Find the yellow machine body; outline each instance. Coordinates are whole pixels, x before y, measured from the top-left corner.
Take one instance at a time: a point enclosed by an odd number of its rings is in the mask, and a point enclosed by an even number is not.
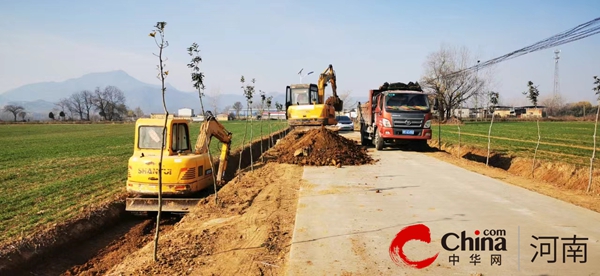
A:
[[[168,118],[165,133],[164,131],[165,118],[144,118],[136,120],[134,151],[128,162],[128,172],[126,186],[128,194],[136,196],[127,199],[126,211],[158,211],[159,179],[162,184],[163,207],[165,211],[175,211],[185,212],[200,199],[198,198],[184,198],[192,196],[214,184],[215,180],[221,184],[229,153],[231,140],[231,135],[213,116],[208,116],[201,127],[195,149],[193,149],[190,139],[189,121],[185,119]],[[217,175],[214,177],[208,150],[211,137],[215,136],[223,143]],[[162,172],[159,176],[159,163],[161,163]],[[164,140],[165,147],[161,148]],[[161,151],[163,156],[161,161]],[[177,204],[182,204],[178,208]]]

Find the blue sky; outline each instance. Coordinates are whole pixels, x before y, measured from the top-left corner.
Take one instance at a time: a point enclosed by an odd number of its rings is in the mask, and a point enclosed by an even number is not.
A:
[[[311,0],[249,1],[64,1],[2,0],[0,4],[0,26],[4,33],[0,45],[0,93],[25,84],[44,81],[61,81],[88,73],[122,69],[143,82],[156,83],[157,47],[148,35],[157,21],[167,21],[166,36],[170,46],[165,50],[170,74],[167,81],[180,90],[191,91],[190,70],[185,66],[190,59],[185,50],[195,41],[200,45],[208,93],[218,90],[222,93],[241,93],[239,77],[256,78],[257,91],[283,92],[286,85],[299,82],[298,72],[301,68],[318,73],[332,63],[338,76],[338,89],[360,97],[385,82],[420,80],[424,71],[423,65],[428,54],[438,50],[442,44],[469,47],[474,57],[483,61],[505,54],[600,16],[600,1],[546,1],[532,0],[510,1],[315,1]],[[522,94],[529,79],[540,86],[541,98],[552,93],[554,69],[553,49],[547,49],[501,63],[494,68],[494,82],[504,104],[522,104],[527,102]],[[592,75],[600,75],[600,34],[561,46],[560,79],[562,96],[571,101],[594,100]],[[305,81],[316,82],[317,74],[306,77]]]

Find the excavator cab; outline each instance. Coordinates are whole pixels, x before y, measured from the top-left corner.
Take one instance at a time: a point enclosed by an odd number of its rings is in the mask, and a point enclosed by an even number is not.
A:
[[[214,181],[212,166],[208,152],[211,138],[215,137],[223,143],[216,180],[220,185],[227,163],[231,142],[231,133],[224,128],[209,112],[201,126],[195,150],[191,146],[189,121],[185,119],[171,118],[167,119],[166,129],[164,128],[165,118],[145,118],[136,120],[134,147],[134,151],[128,162],[128,172],[126,186],[127,192],[134,197],[126,198],[126,211],[143,212],[149,212],[158,211],[159,177],[160,172],[163,201],[162,211],[169,212],[188,212],[189,208],[195,206],[201,198],[197,197],[198,192],[213,185]],[[159,173],[159,165],[162,153],[162,169]],[[164,140],[165,148],[161,147]]]

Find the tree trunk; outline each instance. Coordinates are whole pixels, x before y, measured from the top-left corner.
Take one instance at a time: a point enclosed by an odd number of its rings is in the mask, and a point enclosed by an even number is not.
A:
[[[593,138],[594,146],[592,156],[590,159],[590,166],[589,181],[586,193],[589,193],[593,180],[593,162],[595,157],[596,147],[596,137],[597,129],[598,119],[600,108],[597,108],[597,112],[596,116],[594,132]]]
[[[444,117],[444,109],[440,107],[438,110],[438,120],[439,122],[443,121]]]
[[[167,110],[165,98],[165,79],[163,63],[162,57],[163,47],[164,49],[162,42],[160,46],[159,59],[159,66],[161,75],[162,99],[163,107],[165,114],[165,118],[163,128],[161,152],[159,161],[158,166],[158,189],[159,187],[158,196],[158,208],[156,224],[154,243],[154,250],[153,255],[155,263],[158,260],[158,247],[160,227],[160,223],[162,208],[162,177],[163,173],[162,171],[162,167],[164,152],[166,141],[166,135],[168,119],[169,114]]]
[[[246,116],[245,131],[242,143],[240,154],[238,170],[238,182],[241,176],[241,166],[243,154],[244,149],[245,145],[246,138],[248,125],[248,116]],[[249,103],[248,104],[249,106]],[[248,109],[247,110],[248,112]]]
[[[254,137],[253,136],[253,119],[252,108],[250,108],[250,120],[251,118],[250,125],[250,145],[249,149],[251,164],[251,170],[252,172],[254,168],[253,165],[253,161],[252,146],[252,142]]]
[[[536,120],[537,125],[538,135],[538,139],[534,153],[534,155],[532,167],[532,173],[531,171],[532,177],[535,175],[533,175],[535,167],[535,163],[537,154],[537,151],[539,147],[539,145],[541,138],[539,124],[539,119]]]
[[[489,166],[490,147],[491,141],[491,132],[494,119],[494,113],[492,113],[492,116],[490,125],[488,133],[488,148],[486,162],[486,166]]]
[[[264,156],[262,156],[263,152],[264,154],[263,143],[263,123],[262,112],[261,114],[261,118],[259,122],[260,126],[260,135],[261,139],[260,146],[261,144],[261,158],[264,163]]]

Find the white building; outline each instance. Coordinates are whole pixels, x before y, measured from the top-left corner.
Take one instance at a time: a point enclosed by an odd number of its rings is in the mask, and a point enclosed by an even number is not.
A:
[[[178,110],[178,116],[181,117],[194,117],[194,110],[190,108],[182,108]]]

